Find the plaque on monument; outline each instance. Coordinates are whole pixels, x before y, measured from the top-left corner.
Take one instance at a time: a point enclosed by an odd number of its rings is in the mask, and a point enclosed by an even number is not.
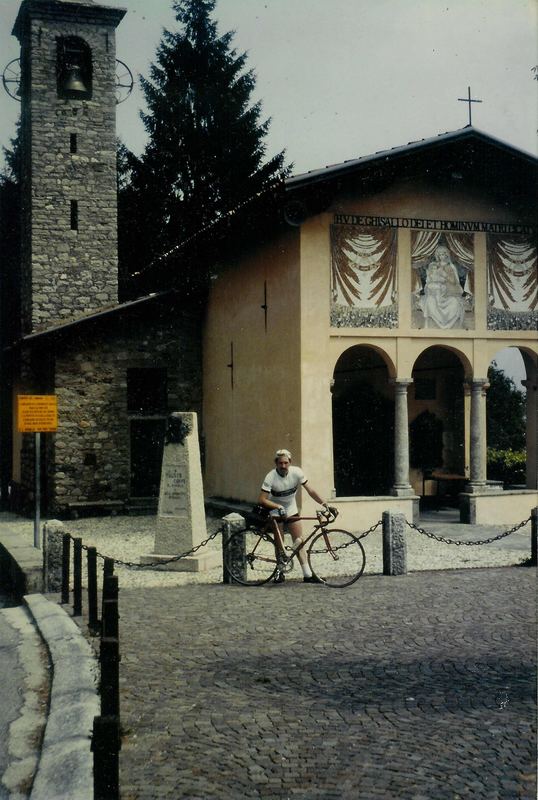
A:
[[[189,488],[189,480],[188,471],[176,464],[163,465],[161,480],[161,488],[159,508],[159,515],[163,517],[177,516],[187,512],[187,495]]]

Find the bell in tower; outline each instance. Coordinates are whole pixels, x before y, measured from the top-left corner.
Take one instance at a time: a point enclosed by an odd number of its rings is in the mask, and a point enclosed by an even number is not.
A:
[[[77,37],[62,37],[57,40],[57,90],[60,97],[79,99],[90,99],[92,94],[92,53],[86,42]]]

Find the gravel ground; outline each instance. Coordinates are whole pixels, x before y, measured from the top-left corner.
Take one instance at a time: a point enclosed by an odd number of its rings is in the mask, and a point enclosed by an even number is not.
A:
[[[481,546],[459,546],[442,544],[408,528],[407,540],[407,562],[409,572],[432,570],[510,566],[522,563],[530,556],[531,525],[529,521],[523,528],[497,542]],[[141,555],[152,554],[157,517],[153,516],[126,516],[102,517],[68,520],[64,523],[65,529],[74,536],[81,537],[85,546],[96,546],[99,553],[105,556],[137,563]],[[202,573],[173,572],[153,569],[134,569],[117,565],[115,569],[121,587],[179,586],[191,584],[218,583],[222,582],[222,566]],[[474,541],[489,538],[510,529],[511,526],[470,526],[452,522],[441,514],[424,516],[418,524],[427,531],[455,540]],[[366,553],[365,574],[382,574],[382,546],[381,525],[363,541]],[[33,545],[33,521],[7,513],[0,513],[0,529],[16,531],[29,540],[28,544]],[[222,526],[221,518],[207,517],[208,536]],[[208,544],[208,548],[220,551],[220,536]],[[290,576],[300,577],[300,570],[296,564]]]

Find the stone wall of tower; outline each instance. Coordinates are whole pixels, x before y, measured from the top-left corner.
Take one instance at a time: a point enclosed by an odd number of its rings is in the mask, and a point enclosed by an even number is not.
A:
[[[124,14],[122,10],[59,0],[44,0],[40,4],[23,2],[14,30],[21,43],[22,87],[23,201],[23,253],[21,269],[21,313],[24,332],[39,330],[56,321],[68,319],[117,303],[117,199],[115,109],[115,28]],[[91,99],[62,98],[57,91],[57,47],[58,37],[77,36],[91,48],[93,75]],[[77,229],[73,229],[72,200],[77,204]]]

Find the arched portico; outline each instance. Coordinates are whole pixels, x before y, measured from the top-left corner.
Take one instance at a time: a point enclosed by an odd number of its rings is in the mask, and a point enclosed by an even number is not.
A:
[[[342,353],[336,363],[333,375],[332,400],[334,470],[334,483],[336,496],[364,496],[387,495],[393,483],[394,463],[394,433],[395,417],[394,382],[390,376],[393,371],[390,360],[381,349],[365,345],[353,345]]]
[[[467,358],[453,347],[435,345],[426,348],[416,357],[411,374],[412,382],[408,400],[409,410],[410,451],[409,464],[410,481],[416,494],[429,494],[441,487],[442,491],[455,495],[470,474],[470,449],[466,434],[470,426],[470,396],[466,400],[466,379],[471,375],[471,366]],[[427,483],[433,473],[448,475],[442,483]]]

